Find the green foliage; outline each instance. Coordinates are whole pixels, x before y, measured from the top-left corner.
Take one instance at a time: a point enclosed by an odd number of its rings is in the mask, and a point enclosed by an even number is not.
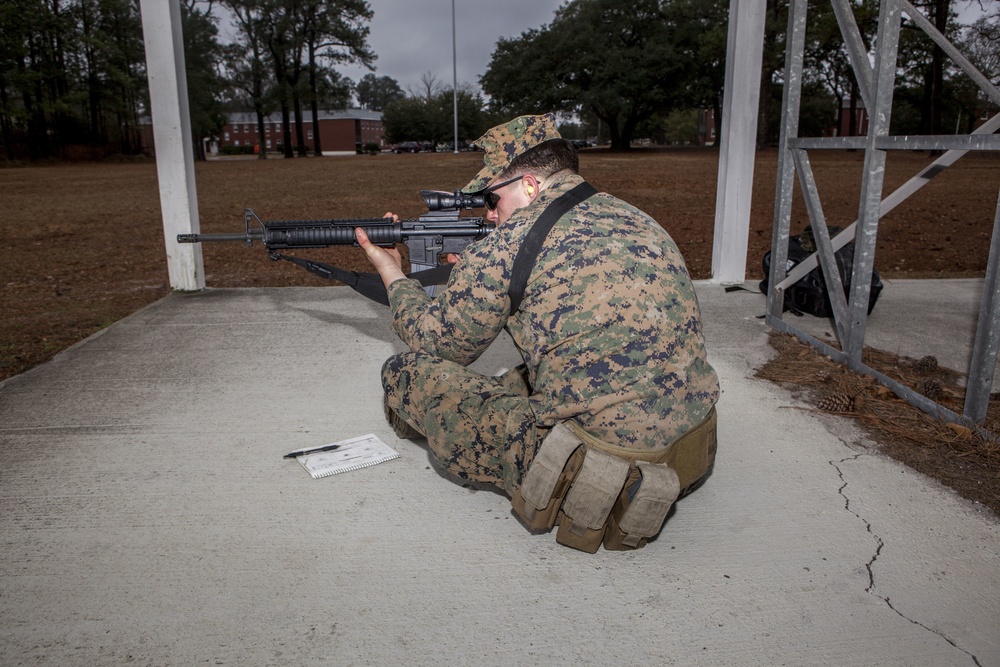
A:
[[[238,19],[239,41],[253,47],[252,62],[242,70],[251,72],[252,94],[259,112],[272,99],[285,117],[295,115],[294,142],[298,142],[298,154],[304,156],[303,112],[307,110],[316,118],[320,109],[344,108],[349,101],[353,84],[335,71],[334,66],[354,61],[370,68],[375,58],[367,43],[372,12],[366,0],[220,0]],[[316,155],[321,154],[320,136],[316,135],[314,140]],[[293,157],[292,143],[283,148],[285,157]],[[264,90],[273,91],[265,99]]]
[[[186,71],[193,146],[199,158],[204,159],[202,138],[219,135],[225,123],[221,96],[224,87],[216,66],[222,56],[222,50],[217,39],[216,19],[206,11],[200,10],[194,2],[181,4]]]
[[[219,151],[221,155],[250,155],[254,154],[254,146],[248,143],[240,146],[230,145],[226,145],[220,146]]]
[[[225,103],[229,110],[240,111],[251,109],[261,116],[268,116],[277,105],[277,86],[273,76],[273,68],[269,59],[270,53],[265,42],[265,26],[260,12],[241,3],[231,3],[224,0],[220,3],[231,11],[237,27],[233,42],[223,47],[223,60]]]
[[[957,44],[962,51],[982,74],[995,85],[1000,85],[1000,2],[995,2],[992,14],[979,17],[972,25],[963,28]],[[971,132],[977,118],[1000,111],[1000,103],[992,99],[969,77],[958,76],[953,79],[953,86],[955,127],[964,132]]]
[[[551,23],[498,42],[481,84],[490,106],[472,91],[459,91],[459,136],[471,140],[492,125],[520,114],[563,110],[578,114],[580,128],[566,127],[567,136],[610,138],[613,148],[627,148],[634,135],[683,142],[692,128],[691,113],[677,110],[714,108],[720,124],[730,0],[568,0],[554,15]],[[366,0],[218,0],[237,19],[234,43],[221,49],[211,1],[181,0],[189,98],[195,144],[219,131],[224,106],[265,116],[279,109],[291,116],[346,107],[354,94],[363,108],[383,110],[390,140],[449,142],[454,138],[452,98],[432,77],[424,82],[424,94],[407,97],[391,77],[366,74],[356,86],[335,70],[346,61],[371,67],[376,57],[367,44],[372,12]],[[140,123],[148,108],[141,24],[136,0],[0,0],[0,128],[6,160],[139,152],[143,149]],[[901,36],[893,132],[915,133],[969,131],[975,118],[997,107],[907,18]],[[860,98],[837,21],[827,0],[809,0],[801,132],[828,130],[845,101]],[[912,0],[995,83],[1000,75],[1000,8],[991,0],[975,27],[958,26],[952,9],[956,0]],[[759,143],[773,143],[778,137],[788,0],[766,0],[766,10]],[[877,25],[878,0],[850,0],[864,46],[871,49]],[[290,148],[305,141],[297,132],[285,141]]]
[[[684,70],[678,81],[679,88],[676,92],[677,106],[685,108],[710,108],[721,109],[728,34],[728,20],[729,2],[720,0],[675,0],[665,5],[665,15],[674,27],[675,49],[684,64]]]
[[[583,129],[579,123],[561,123],[558,127],[558,131],[563,138],[572,140],[579,139],[587,139]]]
[[[699,113],[697,109],[672,110],[662,121],[663,142],[670,144],[698,145]]]
[[[77,0],[58,3],[44,0],[5,0],[0,3],[0,111],[0,127],[7,159],[26,157],[34,159],[66,155],[72,147],[87,146],[86,154],[102,155],[114,152],[134,153],[142,148],[137,125],[140,110],[144,108],[145,86],[144,58],[137,5],[129,0]]]
[[[694,5],[679,3],[675,13],[672,3],[655,0],[576,0],[561,7],[551,25],[523,33],[516,39],[500,40],[481,83],[494,111],[514,115],[551,110],[584,112],[596,116],[607,127],[613,149],[627,148],[638,125],[655,114],[668,111],[700,88],[689,80],[695,69],[693,60],[700,52],[697,36],[690,23],[677,21]],[[722,4],[720,0],[710,0],[711,7]],[[677,48],[682,41],[687,47],[683,50]]]
[[[829,91],[819,84],[807,82],[803,87],[800,110],[799,131],[801,136],[823,136],[831,127],[835,127],[838,119],[838,110],[836,101]]]
[[[390,102],[383,113],[383,122],[386,132],[386,140],[391,143],[406,141],[429,141],[433,144],[453,142],[454,136],[454,98],[451,90],[446,90],[428,97],[409,96]],[[467,91],[458,91],[458,132],[460,140],[474,140],[483,134],[490,126],[491,118],[483,112],[484,103],[480,97]]]
[[[373,74],[366,74],[356,85],[355,92],[360,108],[380,111],[384,110],[391,102],[404,98],[405,94],[396,80],[386,76],[377,76]]]

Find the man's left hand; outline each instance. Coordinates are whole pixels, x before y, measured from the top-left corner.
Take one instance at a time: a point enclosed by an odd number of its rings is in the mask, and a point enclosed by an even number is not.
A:
[[[355,228],[355,236],[359,244],[365,252],[369,261],[379,274],[386,288],[394,281],[407,278],[402,271],[402,257],[395,247],[385,248],[374,245],[362,228]],[[388,212],[384,217],[392,218],[394,222],[398,221],[398,216]]]

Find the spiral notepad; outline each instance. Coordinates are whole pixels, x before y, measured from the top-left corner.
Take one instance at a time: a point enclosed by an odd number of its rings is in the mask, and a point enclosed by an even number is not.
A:
[[[356,470],[399,458],[399,454],[373,434],[361,436],[334,443],[326,446],[337,445],[337,450],[303,454],[296,457],[299,462],[314,479]]]

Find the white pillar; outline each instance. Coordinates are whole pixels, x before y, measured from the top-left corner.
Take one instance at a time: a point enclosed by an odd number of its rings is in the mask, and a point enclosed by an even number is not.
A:
[[[172,289],[190,291],[203,289],[205,285],[202,253],[200,244],[177,244],[176,234],[200,232],[195,181],[194,162],[179,0],[140,0],[158,179],[170,285]]]
[[[749,224],[756,142],[766,0],[730,0],[729,22],[715,221],[713,241],[712,282],[722,284],[739,284],[745,282],[746,274]]]

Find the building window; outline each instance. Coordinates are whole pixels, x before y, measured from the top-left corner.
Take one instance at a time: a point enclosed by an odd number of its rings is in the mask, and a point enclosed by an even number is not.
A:
[[[224,134],[224,139],[225,141],[229,141],[230,139],[230,133],[229,131],[225,131]]]
[[[270,126],[271,125],[265,125],[265,132],[269,134],[271,129]]]
[[[312,138],[313,140],[313,133],[312,129],[309,129],[307,133],[307,138],[311,140]]]
[[[243,129],[244,133],[249,133],[249,126],[245,124],[244,123]]]
[[[240,146],[240,142],[238,139],[234,141],[234,146],[238,147]]]
[[[271,149],[271,139],[267,138],[265,144],[267,149]]]

